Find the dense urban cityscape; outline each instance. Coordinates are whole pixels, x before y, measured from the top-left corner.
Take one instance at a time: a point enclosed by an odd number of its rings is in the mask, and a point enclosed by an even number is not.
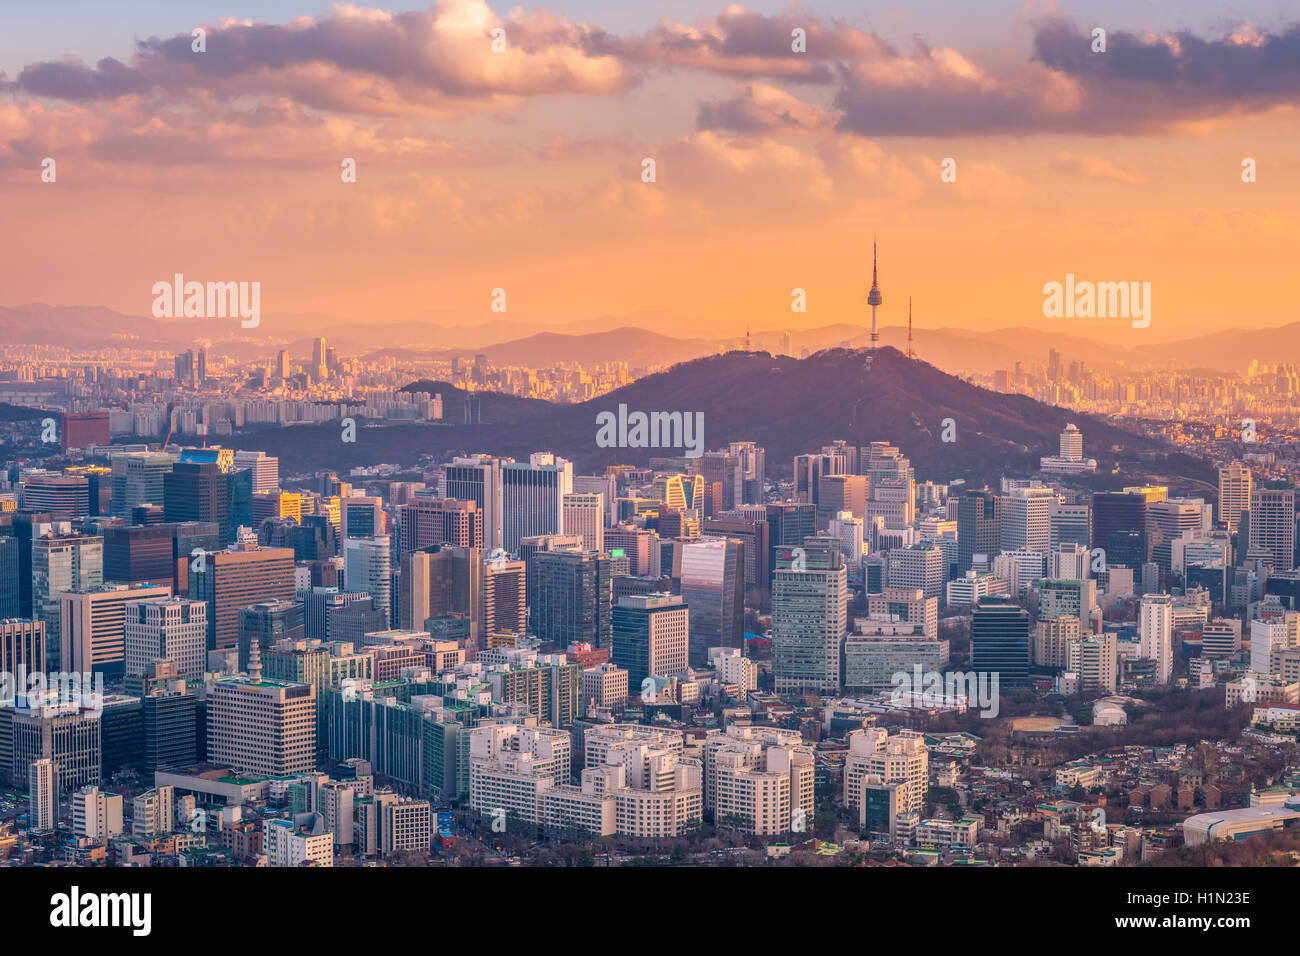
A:
[[[75,25],[25,3],[0,17],[0,486],[0,868],[13,910],[41,929],[187,941],[214,926],[297,942],[328,918],[328,941],[380,945],[375,914],[418,900],[418,923],[520,931],[557,902],[603,903],[608,886],[533,884],[545,872],[610,873],[624,892],[670,871],[697,909],[755,914],[754,900],[834,906],[856,892],[872,916],[928,918],[937,904],[976,921],[1015,901],[1006,929],[1234,931],[1283,925],[1287,871],[1300,869],[1300,338],[1288,281],[1300,219],[1294,120],[1300,26],[1281,11],[1230,12],[1215,2],[907,3],[608,4],[571,0],[507,9],[488,0],[419,0],[385,8],[314,0],[80,4]],[[411,881],[411,870],[456,871],[454,887]]]

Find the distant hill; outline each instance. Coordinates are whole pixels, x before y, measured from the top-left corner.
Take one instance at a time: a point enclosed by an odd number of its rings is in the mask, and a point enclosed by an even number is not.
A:
[[[734,440],[754,440],[766,448],[769,475],[789,474],[793,457],[840,438],[859,445],[875,440],[890,440],[911,458],[920,479],[996,482],[999,476],[1034,474],[1040,456],[1057,452],[1059,431],[1072,421],[1084,432],[1086,454],[1103,462],[1106,470],[1093,480],[1098,486],[1115,486],[1128,480],[1128,469],[1140,461],[1143,472],[1209,481],[1209,467],[1165,444],[1120,429],[1100,420],[1026,398],[986,391],[890,348],[881,348],[866,368],[866,352],[833,348],[801,360],[754,352],[734,352],[687,362],[582,404],[562,405],[479,392],[484,424],[371,428],[359,430],[357,444],[341,444],[336,426],[300,427],[259,432],[238,437],[233,444],[282,455],[284,473],[379,462],[414,463],[422,453],[440,457],[454,451],[479,451],[523,459],[532,451],[551,450],[574,461],[580,471],[589,472],[614,463],[647,463],[651,457],[674,457],[680,449],[597,447],[597,415],[626,403],[630,411],[703,412],[705,448],[714,449]],[[406,387],[411,390],[442,392],[447,421],[462,422],[464,393],[444,383],[418,382]],[[947,417],[956,425],[956,442],[944,443],[941,438]],[[1109,475],[1112,463],[1121,467],[1120,475]]]

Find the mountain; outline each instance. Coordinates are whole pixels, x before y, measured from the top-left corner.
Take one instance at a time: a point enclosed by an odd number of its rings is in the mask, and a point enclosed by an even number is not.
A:
[[[984,390],[887,347],[870,357],[862,350],[830,349],[801,360],[758,352],[735,352],[689,361],[582,404],[562,405],[479,392],[483,424],[416,425],[361,429],[354,444],[340,444],[338,425],[249,432],[236,438],[233,444],[283,456],[285,473],[384,462],[412,464],[424,453],[439,458],[453,452],[483,452],[523,459],[532,451],[549,450],[568,458],[585,474],[615,463],[647,464],[651,457],[678,457],[681,448],[600,448],[596,441],[598,415],[626,405],[629,411],[703,413],[705,449],[715,449],[733,440],[753,440],[766,447],[769,475],[789,474],[793,457],[840,438],[859,446],[875,440],[891,441],[911,459],[920,479],[995,483],[1001,475],[1033,475],[1040,456],[1057,453],[1059,431],[1071,421],[1083,430],[1086,454],[1104,463],[1101,474],[1083,482],[1110,487],[1133,482],[1132,467],[1140,463],[1142,475],[1167,476],[1175,486],[1198,486],[1213,477],[1207,465],[1161,442],[1122,430],[1104,421],[1027,398]],[[461,422],[464,393],[444,383],[416,382],[408,390],[442,393],[447,421]],[[946,418],[955,426],[955,442],[942,441]]]

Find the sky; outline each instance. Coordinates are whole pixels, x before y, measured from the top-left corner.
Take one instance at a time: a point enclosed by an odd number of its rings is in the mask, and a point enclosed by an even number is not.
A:
[[[193,281],[260,281],[263,326],[313,313],[359,324],[433,315],[471,325],[504,318],[542,329],[625,317],[672,334],[722,336],[742,331],[866,322],[873,236],[880,241],[881,324],[904,324],[910,296],[917,326],[992,329],[1027,325],[1134,345],[1295,320],[1289,277],[1300,249],[1299,16],[1283,3],[1113,2],[706,3],[699,0],[636,4],[574,0],[519,8],[470,0],[388,6],[291,2],[52,2],[0,3],[0,304],[98,305],[147,316],[155,283],[181,273]],[[1135,329],[1127,318],[1044,317],[1045,283],[1079,281],[1151,283],[1150,325]],[[795,288],[804,290],[807,311],[791,311]],[[340,175],[346,159],[356,161],[355,183]],[[205,50],[194,51],[194,28],[205,28]],[[1106,50],[1094,52],[1096,28],[1106,30]]]

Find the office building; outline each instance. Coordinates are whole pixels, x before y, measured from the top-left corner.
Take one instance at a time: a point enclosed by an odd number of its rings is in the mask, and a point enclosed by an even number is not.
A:
[[[1249,519],[1249,548],[1266,556],[1273,571],[1289,571],[1295,568],[1296,513],[1294,488],[1284,482],[1258,483],[1251,491]]]
[[[28,804],[29,810],[28,829],[37,832],[48,832],[58,829],[59,791],[58,770],[54,760],[47,758],[42,758],[30,763],[28,775]]]
[[[72,670],[72,661],[62,658],[62,593],[69,591],[89,591],[103,585],[103,541],[102,537],[67,534],[48,534],[33,540],[31,560],[32,602],[33,616],[46,624],[46,666],[51,671]]]
[[[528,626],[541,642],[560,649],[583,642],[602,649],[610,646],[611,562],[609,555],[587,550],[538,552],[527,563],[527,593],[532,597],[528,609]]]
[[[1252,471],[1240,461],[1234,461],[1218,469],[1218,520],[1224,523],[1230,532],[1235,533],[1241,524],[1242,516],[1250,511],[1252,490]]]
[[[974,608],[971,625],[971,661],[975,672],[998,673],[1000,687],[1012,687],[1027,684],[1030,649],[1028,612],[1013,602],[1001,597],[983,597]]]
[[[474,501],[418,496],[400,508],[400,528],[401,552],[405,553],[444,544],[465,548],[482,548],[484,539],[483,513]]]
[[[958,572],[964,573],[972,569],[973,558],[977,555],[987,556],[990,561],[1000,550],[1000,500],[991,490],[967,490],[958,503]]]
[[[772,639],[773,671],[776,693],[805,693],[832,694],[839,691],[841,682],[841,656],[844,638],[848,628],[848,590],[846,569],[837,542],[824,535],[806,538],[800,555],[792,552],[790,558],[778,557],[772,592]]]
[[[680,544],[680,590],[683,600],[690,608],[690,661],[693,666],[707,664],[708,647],[742,647],[744,636],[744,542],[728,538],[708,538]]]
[[[208,606],[206,602],[164,594],[154,596],[140,595],[125,603],[122,609],[123,653],[126,677],[145,677],[150,664],[161,660],[172,661],[176,666],[176,676],[188,680],[202,679],[206,664],[208,626],[207,621]]]
[[[572,493],[573,468],[571,462],[550,453],[533,453],[528,463],[506,462],[500,465],[502,534],[501,545],[507,552],[517,554],[521,539],[528,536],[564,532],[563,513],[564,497]]]
[[[646,678],[675,676],[686,670],[689,663],[689,609],[680,596],[667,594],[645,594],[622,597],[612,609],[610,662],[627,672],[629,692],[634,696],[639,694]]]
[[[599,552],[605,549],[604,537],[605,507],[603,495],[597,494],[574,492],[564,496],[562,525],[565,534],[580,536],[582,550]]]
[[[502,546],[501,497],[501,460],[483,454],[470,457],[454,459],[451,464],[444,466],[443,494],[448,498],[473,501],[482,516],[483,538],[482,547],[488,550]]]
[[[284,548],[264,548],[248,542],[242,542],[225,550],[204,553],[191,560],[189,572],[189,597],[208,603],[208,650],[238,649],[241,611],[246,607],[260,602],[292,600],[295,595],[293,550]]]
[[[132,587],[125,585],[102,585],[96,588],[67,590],[60,595],[60,657],[64,664],[64,669],[79,673],[100,672],[113,677],[125,674],[126,656],[125,624],[128,605],[134,602],[171,597],[171,585]],[[197,677],[201,672],[186,676]]]

